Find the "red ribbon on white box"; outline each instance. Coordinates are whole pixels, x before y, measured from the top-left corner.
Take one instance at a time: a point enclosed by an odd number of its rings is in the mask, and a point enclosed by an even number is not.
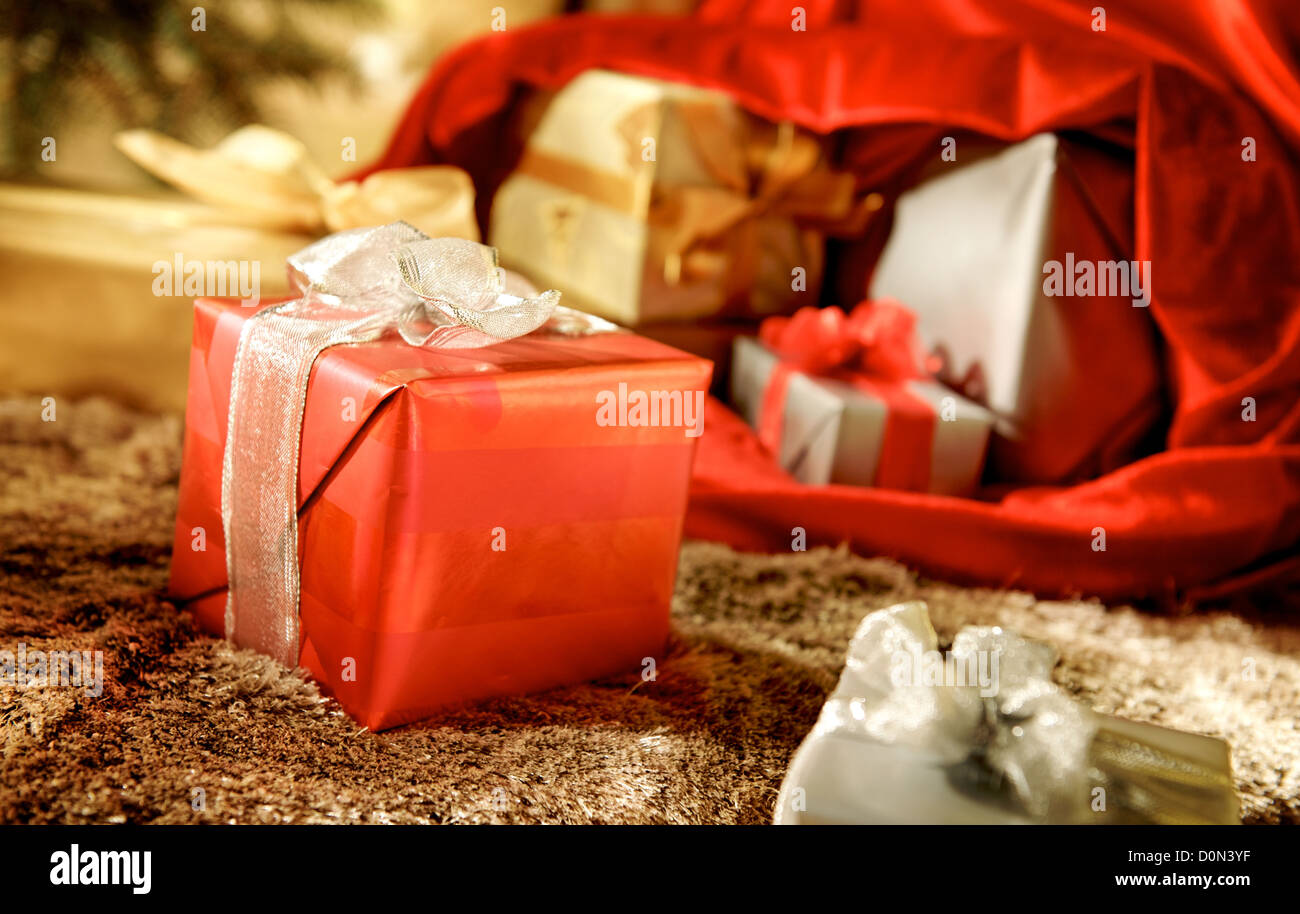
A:
[[[928,491],[936,417],[933,404],[908,389],[908,380],[929,377],[933,360],[925,354],[915,334],[916,315],[899,303],[886,299],[862,302],[846,315],[839,307],[801,309],[791,317],[768,317],[760,327],[760,339],[779,359],[766,382],[759,412],[758,438],[772,454],[781,454],[786,402],[791,379],[799,372],[842,381],[885,405],[886,418],[874,480],[876,487],[909,491]]]

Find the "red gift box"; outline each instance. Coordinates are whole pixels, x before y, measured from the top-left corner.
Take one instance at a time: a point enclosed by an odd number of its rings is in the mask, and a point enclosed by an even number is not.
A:
[[[600,400],[625,391],[682,391],[683,400],[708,387],[711,363],[627,332],[608,332],[576,337],[526,336],[483,349],[426,349],[394,340],[326,349],[313,365],[302,426],[299,476],[300,662],[355,719],[375,730],[407,723],[449,704],[491,696],[528,692],[641,667],[663,649],[697,431],[678,425],[610,424],[596,421]],[[234,300],[200,299],[195,304],[185,436],[170,590],[209,632],[224,632],[227,576],[221,509],[221,480],[233,364],[241,327],[254,312]]]

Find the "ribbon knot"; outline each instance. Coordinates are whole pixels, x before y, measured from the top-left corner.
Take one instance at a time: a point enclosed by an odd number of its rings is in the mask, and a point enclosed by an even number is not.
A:
[[[791,219],[804,231],[854,234],[863,224],[875,198],[859,197],[853,175],[830,169],[818,140],[788,122],[770,125],[748,116],[741,118],[743,140],[737,143],[736,127],[710,106],[680,105],[696,157],[715,181],[717,186],[677,186],[661,189],[653,218],[674,228],[667,238],[664,259],[665,280],[674,285],[682,279],[711,275],[721,264],[727,272],[727,299],[748,293],[758,269],[758,222],[768,214]]]
[[[390,323],[409,345],[448,348],[478,348],[526,334],[541,327],[555,311],[561,293],[551,290],[535,296],[521,278],[500,268],[495,248],[456,238],[430,238],[406,223],[398,222],[386,226],[348,230],[331,235],[289,257],[289,281],[304,302],[349,312],[373,311],[379,323]]]
[[[930,376],[938,366],[937,360],[927,354],[916,332],[917,319],[914,313],[894,299],[862,301],[847,314],[837,306],[823,308],[803,307],[790,316],[775,316],[764,319],[759,328],[759,339],[783,360],[799,371],[826,376],[842,373],[864,375],[886,381],[899,381]]]

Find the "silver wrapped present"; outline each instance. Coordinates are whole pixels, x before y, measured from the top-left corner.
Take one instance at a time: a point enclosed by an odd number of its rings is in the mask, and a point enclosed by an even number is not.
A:
[[[815,727],[797,751],[786,774],[775,812],[775,824],[1234,824],[1240,821],[1227,744],[1218,739],[1102,716],[1070,697],[1050,680],[1056,652],[997,627],[969,627],[957,634],[950,651],[941,653],[924,603],[914,601],[866,615],[849,647],[846,666]]]

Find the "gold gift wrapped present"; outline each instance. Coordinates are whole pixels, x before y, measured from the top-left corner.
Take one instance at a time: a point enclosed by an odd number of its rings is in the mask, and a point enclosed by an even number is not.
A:
[[[185,402],[192,302],[185,292],[185,270],[175,271],[177,253],[183,264],[202,263],[206,284],[207,264],[236,264],[234,273],[220,269],[234,295],[245,295],[239,287],[241,265],[247,289],[256,275],[262,298],[288,293],[283,259],[313,239],[310,235],[221,223],[217,210],[173,196],[145,198],[78,190],[0,185],[0,274],[7,280],[0,301],[0,392],[62,396],[109,395],[151,409],[182,411]]]
[[[198,150],[149,131],[127,131],[116,138],[119,148],[139,164],[195,199],[173,193],[147,197],[45,187],[0,185],[0,273],[6,280],[0,302],[0,392],[58,396],[110,395],[145,408],[180,411],[185,405],[193,297],[230,295],[254,301],[288,295],[285,258],[329,231],[404,219],[431,235],[454,235],[477,240],[472,183],[462,170],[444,166],[391,170],[358,182],[332,182],[308,159],[298,141],[265,127],[245,127],[211,150]]]
[[[721,93],[604,71],[587,71],[557,92],[534,97],[522,116],[526,138],[521,159],[493,200],[489,236],[505,264],[544,286],[559,288],[575,306],[627,325],[713,316],[766,315],[816,303],[822,273],[824,235],[857,232],[878,196],[858,194],[853,177],[830,167],[826,142],[788,123],[772,124],[745,113]]]

